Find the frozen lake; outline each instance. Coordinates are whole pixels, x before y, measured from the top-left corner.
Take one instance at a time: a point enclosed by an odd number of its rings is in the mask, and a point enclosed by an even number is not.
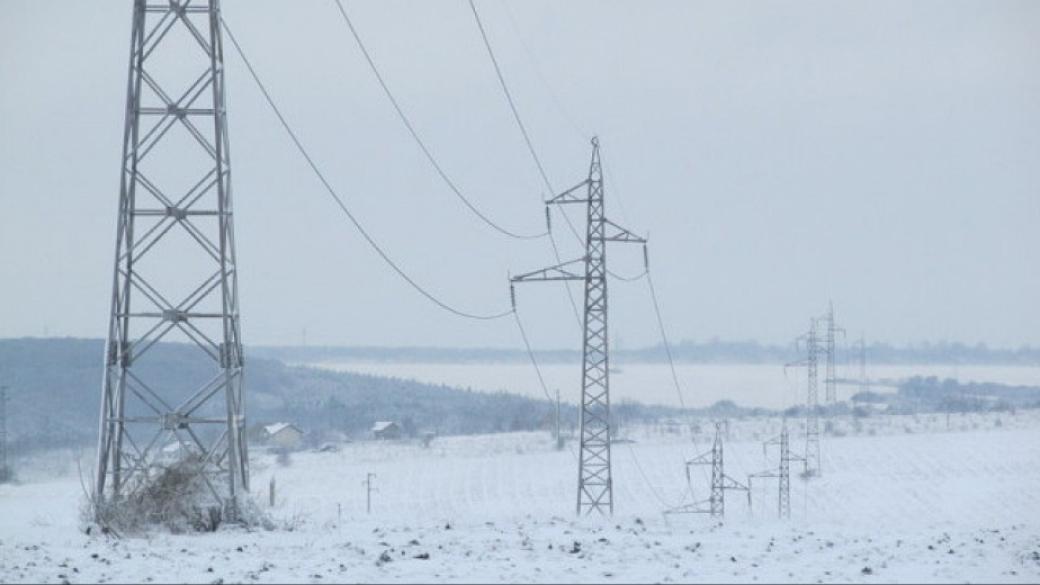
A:
[[[677,364],[677,372],[687,405],[693,407],[708,406],[720,400],[731,400],[743,406],[781,408],[805,402],[805,368],[791,368],[785,372],[783,366],[763,364]],[[485,391],[505,391],[535,398],[544,397],[533,369],[529,363],[468,363],[324,362],[309,365],[340,371],[347,371],[417,380],[424,382],[464,387]],[[1040,368],[1019,366],[955,365],[877,365],[868,368],[868,378],[875,380],[896,380],[917,375],[956,379],[962,382],[993,382],[1016,385],[1040,385]],[[667,363],[623,363],[616,366],[611,376],[611,395],[614,402],[629,400],[652,404],[678,406],[679,402]],[[580,379],[580,364],[541,364],[543,375],[550,390],[559,389],[564,402],[577,402]],[[838,385],[838,399],[846,399],[860,389],[855,385]],[[857,378],[859,369],[838,366],[838,378]]]

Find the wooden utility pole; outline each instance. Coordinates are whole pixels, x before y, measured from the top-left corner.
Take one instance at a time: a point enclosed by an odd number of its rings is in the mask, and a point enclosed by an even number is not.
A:
[[[372,485],[372,480],[377,476],[373,473],[370,472],[366,474],[366,478],[363,482],[366,488],[366,513],[371,515],[371,498],[373,491],[375,491]]]

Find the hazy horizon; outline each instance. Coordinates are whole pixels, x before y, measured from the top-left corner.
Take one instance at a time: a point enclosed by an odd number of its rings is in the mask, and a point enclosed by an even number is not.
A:
[[[581,180],[587,169],[589,134],[602,139],[608,217],[650,238],[651,264],[671,340],[756,339],[769,344],[788,344],[831,299],[850,337],[901,345],[939,339],[1001,347],[1040,346],[1040,274],[1035,261],[1040,244],[1040,41],[1040,4],[1028,2],[808,2],[779,4],[656,2],[476,3],[550,179],[558,189]],[[108,321],[131,9],[128,2],[52,3],[7,0],[0,26],[0,224],[1,338],[40,335],[104,338]],[[455,305],[478,313],[502,310],[510,304],[506,276],[554,264],[547,242],[509,242],[480,222],[446,189],[403,129],[330,2],[225,1],[223,13],[271,91],[333,184],[392,256],[422,284]],[[460,320],[427,303],[382,264],[335,209],[283,134],[231,48],[226,55],[244,342],[249,346],[302,344],[339,346],[518,347],[521,341],[509,320],[485,323]],[[540,198],[546,195],[503,97],[466,2],[411,2],[345,3],[390,87],[450,176],[490,217],[512,229],[537,232],[544,222]],[[519,287],[519,308],[535,349],[581,347],[570,308],[558,285]],[[611,281],[611,330],[614,347],[643,347],[660,342],[645,284]],[[641,270],[641,252],[615,246],[610,253],[611,269],[626,276]],[[555,226],[565,260],[582,254],[558,220]]]
[[[298,342],[281,344],[244,343],[245,350],[254,349],[319,350],[323,349],[403,351],[414,350],[451,351],[527,352],[522,344],[514,345],[414,345],[342,344],[306,343]],[[1027,344],[1015,346],[996,346],[980,342],[972,343],[955,340],[925,340],[903,344],[867,339],[867,348],[878,347],[897,351],[961,347],[966,349],[999,352],[1011,352],[1040,350],[1040,346]],[[796,347],[794,342],[769,343],[753,339],[725,339],[721,338],[695,339],[669,339],[669,345],[674,348],[687,344],[702,346],[737,344],[749,344],[765,349],[783,349]],[[0,337],[0,341],[39,340],[105,341],[105,337],[95,336],[47,335],[31,335]],[[615,352],[641,352],[663,347],[659,341],[645,344],[619,346],[615,344],[610,348]],[[541,347],[532,349],[536,353],[555,353],[568,352],[581,354],[580,343],[572,346]],[[858,339],[838,339],[839,352],[851,355],[858,351]],[[186,345],[191,345],[191,342],[177,339],[161,342]]]

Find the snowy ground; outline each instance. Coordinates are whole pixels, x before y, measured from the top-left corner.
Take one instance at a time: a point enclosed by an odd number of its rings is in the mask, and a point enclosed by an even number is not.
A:
[[[708,446],[706,433],[693,440],[667,427],[628,428],[632,442],[614,445],[616,515],[607,519],[574,519],[575,462],[571,451],[555,452],[542,432],[437,439],[429,449],[406,443],[354,443],[335,453],[297,453],[288,466],[277,465],[273,457],[254,449],[253,492],[264,500],[271,476],[276,477],[277,504],[270,512],[280,526],[275,532],[228,530],[209,535],[114,539],[87,536],[78,531],[78,509],[83,494],[69,453],[59,453],[22,465],[20,485],[0,486],[0,582],[83,582],[174,581],[197,582],[518,581],[685,582],[693,581],[992,582],[1037,582],[1040,578],[1040,412],[954,416],[947,432],[945,417],[880,417],[835,421],[834,428],[844,436],[823,438],[823,478],[793,481],[793,519],[776,519],[776,483],[757,482],[750,512],[744,494],[730,493],[723,525],[701,515],[663,516],[663,508],[691,500],[680,462]],[[776,463],[773,451],[764,458],[760,441],[779,429],[777,420],[751,419],[732,423],[726,449],[726,472],[737,479]],[[363,480],[367,472],[376,473],[372,515],[366,515]],[[693,474],[696,498],[705,497],[706,476]]]

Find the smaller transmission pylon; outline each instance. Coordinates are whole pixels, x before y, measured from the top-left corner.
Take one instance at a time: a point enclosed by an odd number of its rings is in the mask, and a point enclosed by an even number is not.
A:
[[[811,318],[808,332],[797,339],[799,350],[804,342],[805,359],[784,365],[785,367],[804,366],[807,372],[807,392],[804,466],[803,475],[807,477],[816,476],[821,474],[820,463],[821,457],[819,419],[820,411],[818,391],[818,375],[819,355],[827,352],[826,346],[820,340],[817,329],[818,323],[817,319]]]
[[[7,386],[0,386],[0,483],[8,480],[11,476],[8,466],[7,413]]]
[[[790,486],[790,462],[804,459],[791,453],[789,441],[789,433],[785,418],[780,435],[764,442],[763,451],[766,455],[770,446],[779,446],[779,465],[775,468],[749,475],[747,484],[749,507],[751,506],[751,487],[753,478],[778,478],[778,514],[780,518],[789,518],[791,509]]]
[[[836,373],[836,338],[839,333],[844,337],[846,333],[845,329],[839,327],[836,323],[833,302],[829,302],[827,313],[822,318],[826,324],[826,362],[825,389],[825,400],[827,404],[833,404],[837,402],[837,393],[836,386],[837,382]]]
[[[680,506],[665,511],[666,514],[701,513],[708,513],[714,518],[723,518],[725,513],[725,492],[731,490],[750,492],[748,486],[733,479],[724,473],[724,457],[722,431],[723,427],[726,423],[719,421],[715,423],[715,434],[711,451],[702,454],[686,462],[685,469],[687,484],[692,494],[691,466],[711,466],[710,493],[708,500]]]
[[[865,335],[862,334],[859,342],[859,389],[860,393],[865,393],[868,387],[866,367],[866,350]]]

